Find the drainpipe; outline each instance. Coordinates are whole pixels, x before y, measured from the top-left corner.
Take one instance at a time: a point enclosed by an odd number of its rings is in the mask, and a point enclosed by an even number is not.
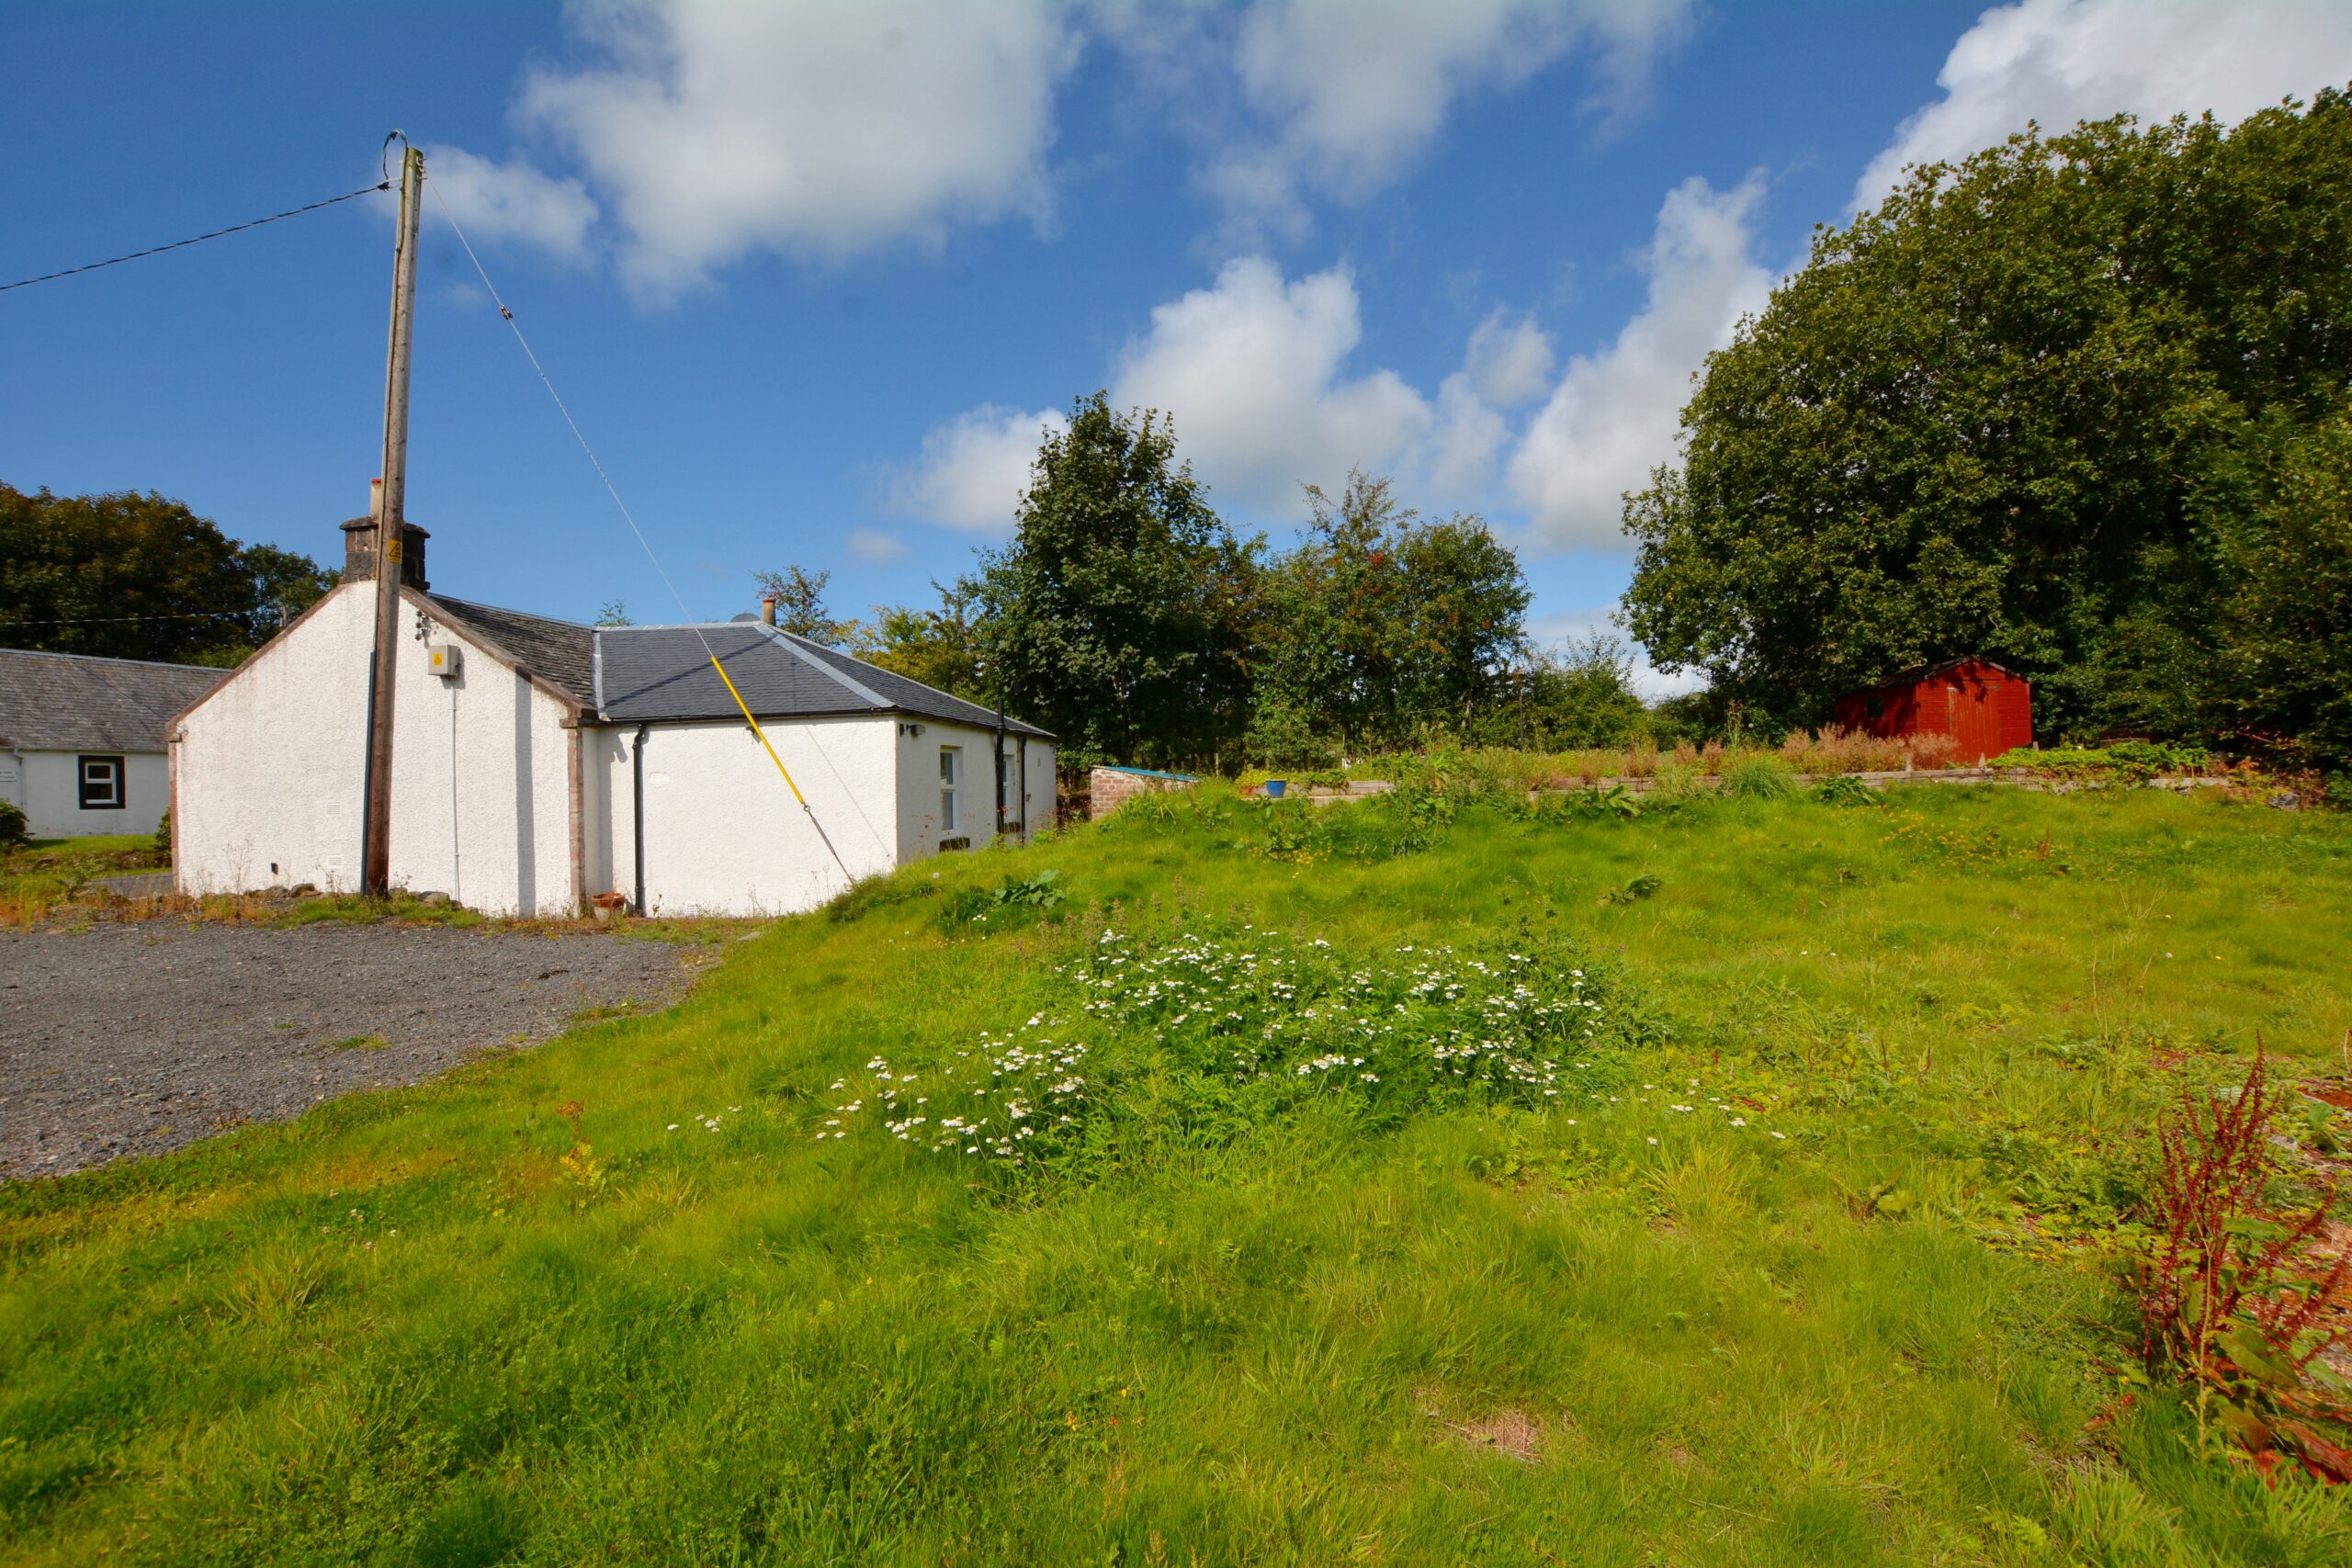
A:
[[[637,729],[632,748],[633,788],[633,846],[635,868],[635,913],[641,918],[646,914],[645,852],[644,847],[644,775],[641,754],[649,734],[649,727],[641,724]]]
[[[1020,794],[1020,829],[1022,843],[1025,846],[1030,840],[1026,814],[1027,798],[1026,784],[1026,759],[1027,742],[1025,734],[1018,739],[1018,779]]]

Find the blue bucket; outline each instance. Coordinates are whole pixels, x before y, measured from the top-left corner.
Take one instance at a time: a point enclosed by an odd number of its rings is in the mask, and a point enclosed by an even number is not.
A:
[[[1286,790],[1286,781],[1282,779],[1268,779],[1264,786],[1266,796],[1271,799],[1280,799],[1284,797]]]

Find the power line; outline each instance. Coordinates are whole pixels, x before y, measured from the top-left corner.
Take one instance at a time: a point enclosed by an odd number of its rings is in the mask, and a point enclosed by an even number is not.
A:
[[[846,879],[854,883],[855,879],[731,680],[660,560],[523,333],[512,310],[504,302],[428,173],[425,183],[495,304],[592,467],[679,609],[682,619],[692,629],[710,662]]]
[[[266,615],[277,607],[271,606],[251,612],[160,613],[150,615],[97,617],[74,617],[19,620],[0,622],[0,627],[65,625],[105,624],[199,618],[246,620],[256,615]]]
[[[0,293],[70,276],[168,252],[242,231],[392,188],[388,179],[382,183],[342,195],[176,242],[0,286]]]

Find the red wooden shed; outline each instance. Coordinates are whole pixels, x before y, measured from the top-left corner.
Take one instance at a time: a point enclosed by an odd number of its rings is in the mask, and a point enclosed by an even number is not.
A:
[[[1885,739],[1930,734],[1951,735],[1957,743],[1957,761],[1968,765],[2032,742],[2030,682],[1987,659],[1965,658],[1908,670],[1880,685],[1840,696],[1835,703],[1835,721],[1841,727]]]

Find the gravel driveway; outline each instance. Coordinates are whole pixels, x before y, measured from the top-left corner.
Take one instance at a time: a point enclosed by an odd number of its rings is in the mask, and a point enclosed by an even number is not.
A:
[[[244,1121],[291,1118],[329,1095],[426,1079],[481,1049],[549,1037],[582,1010],[624,1003],[656,1009],[674,999],[703,953],[666,942],[451,928],[325,924],[287,929],[153,921],[101,923],[85,929],[0,932],[0,1178],[59,1174],[122,1156],[170,1150]]]

